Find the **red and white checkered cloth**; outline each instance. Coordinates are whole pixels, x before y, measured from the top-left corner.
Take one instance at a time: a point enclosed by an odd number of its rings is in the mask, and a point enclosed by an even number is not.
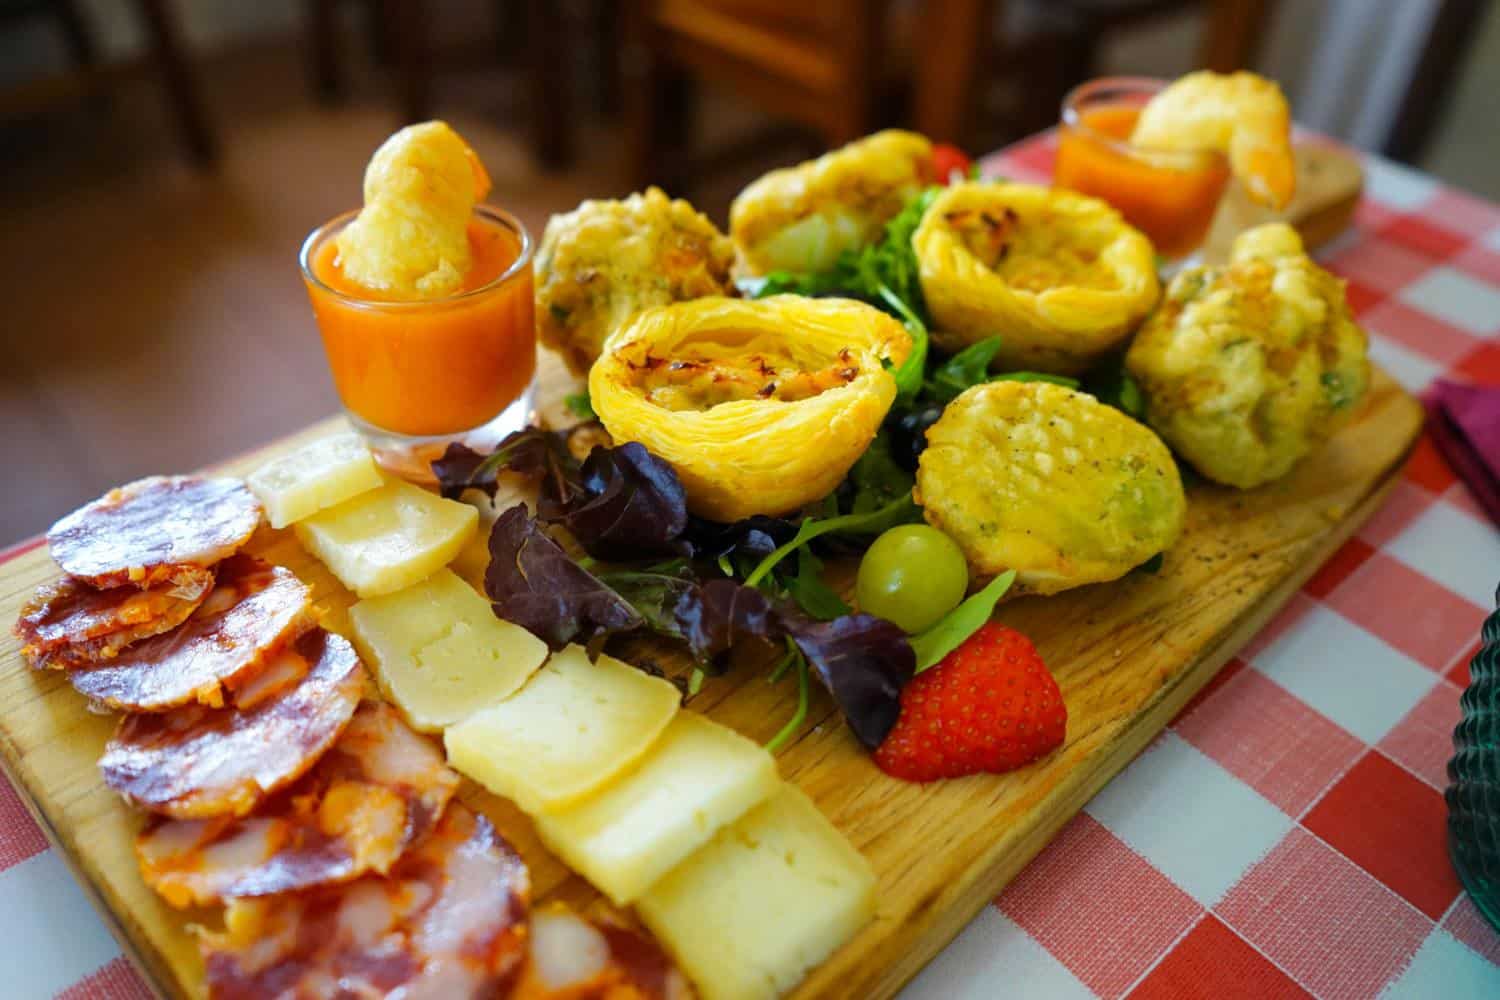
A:
[[[1500,997],[1500,938],[1462,895],[1445,850],[1444,771],[1468,664],[1500,573],[1500,537],[1428,442],[1421,443],[1387,505],[1314,578],[1270,626],[907,988],[904,1000],[1128,998],[1491,998]],[[1351,302],[1370,335],[1373,358],[1413,392],[1440,375],[1500,386],[1500,208],[1377,158],[1366,158],[1367,186],[1354,229],[1319,255],[1348,281]],[[143,998],[149,995],[9,786],[0,781],[0,958],[6,998]],[[991,157],[986,166],[1013,179],[1047,181],[1054,142],[1046,135]]]

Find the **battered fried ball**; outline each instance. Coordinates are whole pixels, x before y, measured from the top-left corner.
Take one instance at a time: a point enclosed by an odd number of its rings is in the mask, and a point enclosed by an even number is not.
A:
[[[1186,501],[1178,471],[1166,446],[1148,428],[1087,395],[1051,383],[1000,381],[972,387],[952,402],[929,430],[917,473],[917,498],[928,522],[956,540],[976,577],[991,577],[1012,568],[1017,574],[1014,593],[1050,594],[1081,585],[1115,579],[1173,545],[1183,530]]]
[[[1149,422],[1182,457],[1207,478],[1245,490],[1278,479],[1324,441],[1354,409],[1370,383],[1366,336],[1352,318],[1341,281],[1312,262],[1292,227],[1278,223],[1253,228],[1236,238],[1229,266],[1188,269],[1172,279],[1161,307],[1147,321],[1127,354],[1127,367],[1144,391]]]
[[[730,294],[733,245],[707,218],[684,200],[671,200],[655,186],[623,200],[587,200],[572,212],[550,218],[536,258],[536,324],[541,341],[559,352],[577,374],[587,374],[608,335],[642,309],[700,297]]]
[[[1079,373],[1124,342],[1158,300],[1160,290],[1150,241],[1103,201],[1070,192],[1022,184],[970,182],[951,186],[931,204],[913,238],[923,293],[934,324],[933,341],[950,353],[1000,334],[1003,343],[992,365],[996,370],[1027,369],[1070,375]]]
[[[888,129],[849,144],[816,159],[769,172],[745,188],[731,206],[731,235],[737,248],[739,273],[754,276],[780,270],[813,274],[833,268],[842,252],[876,241],[884,224],[900,212],[907,202],[934,179],[931,142],[919,134]]]

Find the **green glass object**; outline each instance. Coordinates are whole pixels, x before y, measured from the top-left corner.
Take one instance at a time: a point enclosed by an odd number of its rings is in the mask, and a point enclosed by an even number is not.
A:
[[[1470,663],[1471,682],[1460,699],[1462,717],[1454,732],[1455,753],[1448,766],[1450,784],[1446,793],[1449,816],[1449,852],[1454,868],[1475,904],[1495,928],[1500,931],[1500,608],[1483,623],[1481,648]]]

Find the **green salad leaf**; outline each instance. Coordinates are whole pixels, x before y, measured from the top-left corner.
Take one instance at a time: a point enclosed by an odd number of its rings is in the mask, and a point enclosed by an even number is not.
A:
[[[936,624],[911,639],[911,644],[916,654],[916,672],[921,672],[935,665],[988,621],[996,605],[1013,584],[1016,574],[1013,569],[996,577],[981,590],[968,597]]]

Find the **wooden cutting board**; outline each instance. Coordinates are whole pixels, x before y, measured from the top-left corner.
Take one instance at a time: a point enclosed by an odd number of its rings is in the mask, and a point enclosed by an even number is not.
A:
[[[802,787],[872,862],[880,878],[876,921],[807,978],[796,997],[890,997],[955,935],[1099,789],[1141,749],[1379,505],[1420,430],[1421,408],[1389,378],[1377,372],[1372,391],[1352,423],[1285,480],[1249,494],[1200,484],[1190,490],[1187,530],[1158,573],[1004,605],[999,618],[1032,637],[1061,684],[1069,714],[1067,744],[1040,763],[1014,773],[919,786],[889,779],[876,769],[820,695],[798,738],[778,757],[782,774]],[[59,674],[28,671],[8,630],[0,641],[0,755],[51,840],[60,848],[141,970],[165,996],[202,996],[202,969],[187,925],[215,921],[212,911],[175,912],[140,882],[130,845],[141,818],[103,787],[95,765],[115,719],[91,713]],[[761,742],[771,737],[794,710],[795,683],[768,684],[766,663],[744,662],[727,676],[709,681],[689,704]],[[530,863],[537,896],[587,903],[594,892],[542,850],[529,824],[515,808],[466,782],[461,797],[487,813]],[[261,529],[252,550],[293,569],[310,583],[328,628],[346,632],[350,595],[286,533]],[[0,620],[9,625],[29,593],[58,573],[43,546],[0,567]],[[614,651],[682,677],[689,664],[668,646],[638,639]],[[224,466],[227,472],[246,473],[265,458],[336,428],[336,419]],[[568,379],[550,362],[545,376],[553,402]]]

